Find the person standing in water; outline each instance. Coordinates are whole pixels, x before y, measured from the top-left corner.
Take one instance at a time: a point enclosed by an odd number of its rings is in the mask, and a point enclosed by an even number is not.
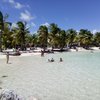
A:
[[[63,62],[62,58],[60,58],[60,62]]]
[[[42,49],[41,51],[41,57],[45,56],[44,55],[44,51]]]
[[[9,52],[7,52],[6,57],[7,61],[6,62],[8,65],[9,59]]]
[[[54,59],[52,57],[51,62],[54,62]]]

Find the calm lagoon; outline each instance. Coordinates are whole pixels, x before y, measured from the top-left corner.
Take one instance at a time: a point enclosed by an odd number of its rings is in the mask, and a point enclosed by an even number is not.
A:
[[[47,54],[43,57],[42,57],[39,55],[34,55],[23,57],[11,57],[10,60],[11,64],[7,64],[5,63],[5,59],[0,59],[0,82],[1,80],[0,87],[1,87],[5,89],[8,89],[16,91],[17,93],[21,95],[27,100],[34,100],[31,98],[35,97],[39,100],[100,100],[100,52],[98,51],[93,52],[95,53],[90,53],[90,51],[86,51],[84,52],[67,52],[63,53]],[[50,58],[54,58],[55,62],[48,62],[48,59],[52,59]],[[63,58],[63,62],[59,62],[59,58],[61,57]],[[5,75],[9,77],[2,78],[3,75]]]

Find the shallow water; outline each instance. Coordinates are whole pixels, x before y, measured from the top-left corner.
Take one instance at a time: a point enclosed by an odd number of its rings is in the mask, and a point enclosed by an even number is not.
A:
[[[14,90],[28,100],[32,100],[33,97],[35,97],[39,99],[40,100],[100,100],[100,52],[97,52],[91,53],[88,51],[84,52],[70,52],[62,53],[48,54],[43,57],[40,57],[40,55],[36,56],[20,57],[16,57],[10,58],[10,60],[11,64],[6,64],[4,59],[2,60],[0,60],[0,81],[2,81],[0,85],[0,87]],[[55,61],[56,62],[47,62],[47,60],[52,58],[53,57]],[[63,62],[59,62],[59,58],[61,57],[63,58]],[[7,76],[9,77],[2,78],[3,75]]]

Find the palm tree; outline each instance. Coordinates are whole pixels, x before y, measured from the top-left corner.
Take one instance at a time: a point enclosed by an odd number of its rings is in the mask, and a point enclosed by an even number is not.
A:
[[[4,28],[4,24],[3,15],[1,11],[0,12],[0,51],[2,51],[2,35]]]
[[[12,34],[13,34],[11,30],[11,23],[5,22],[4,24],[4,28],[2,36],[2,45],[5,49],[11,47],[12,47],[12,39],[13,41]]]
[[[26,39],[24,40],[28,42],[25,44],[31,48],[32,47],[36,47],[38,44],[38,34],[34,34],[36,33],[32,34],[26,34]]]
[[[52,47],[52,50],[53,48],[58,46],[58,37],[60,30],[60,28],[58,28],[57,24],[53,23],[51,25],[50,23],[49,29],[50,33],[49,34],[50,43]]]
[[[33,34],[32,37],[32,44],[35,48],[36,47],[39,45],[39,41],[38,34]]]
[[[65,30],[61,30],[59,33],[58,38],[58,44],[61,50],[63,50],[63,49],[66,44],[66,34]]]
[[[88,47],[89,49],[90,44],[91,46],[93,35],[90,31],[85,29],[81,29],[79,33],[80,43],[80,45],[87,49]]]
[[[3,32],[4,28],[4,24],[3,15],[1,11],[0,12],[0,30],[2,30]]]
[[[76,30],[72,29],[68,29],[66,32],[67,37],[66,40],[68,47],[70,44],[70,49],[74,43],[75,39],[77,35],[77,34]]]
[[[32,38],[33,40],[32,35],[33,34],[26,34],[25,42],[26,41],[27,41],[26,44],[26,46],[31,47],[32,43]]]
[[[40,26],[38,32],[39,38],[39,42],[41,46],[44,50],[44,52],[47,46],[48,40],[48,29],[45,25],[43,26],[44,25]]]
[[[10,35],[10,31],[12,23],[8,22],[6,22],[7,17],[8,19],[8,15],[7,13],[4,17],[1,11],[0,14],[0,48],[2,52],[2,47],[8,48],[7,47],[9,40],[11,43],[10,39],[11,41]]]
[[[96,32],[94,36],[94,41],[95,41],[97,46],[100,46],[100,32]]]
[[[25,22],[20,21],[18,22],[17,23],[17,29],[16,27],[17,31],[17,36],[16,34],[17,38],[17,42],[19,46],[20,45],[21,46],[21,50],[24,50],[25,48],[25,38],[27,33],[29,33],[29,27],[28,29],[26,25],[28,24]]]

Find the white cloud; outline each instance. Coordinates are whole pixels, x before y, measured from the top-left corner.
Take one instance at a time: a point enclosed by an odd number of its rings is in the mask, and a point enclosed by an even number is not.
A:
[[[36,17],[34,17],[32,16],[29,11],[25,10],[24,12],[21,12],[20,17],[21,20],[26,21],[30,21]]]
[[[35,23],[31,22],[30,24],[27,24],[27,28],[32,28],[36,26]]]
[[[78,33],[81,31],[77,30],[75,31]]]
[[[37,31],[34,31],[33,34],[37,34]]]
[[[100,30],[95,29],[91,32],[94,34],[97,32],[100,32]]]
[[[31,27],[35,27],[36,26],[35,23],[31,22]]]
[[[26,5],[24,5],[20,3],[15,1],[16,0],[3,0],[3,1],[8,3],[14,7],[14,8],[19,9],[23,8],[24,7],[29,7]]]
[[[17,2],[15,5],[16,10],[17,9],[20,9],[24,7],[25,6]]]
[[[16,23],[12,23],[12,27],[17,27],[17,24]]]
[[[41,24],[47,26],[48,28],[50,24],[47,22],[43,23],[45,24]]]
[[[14,4],[16,2],[13,0],[8,0],[9,3]]]

